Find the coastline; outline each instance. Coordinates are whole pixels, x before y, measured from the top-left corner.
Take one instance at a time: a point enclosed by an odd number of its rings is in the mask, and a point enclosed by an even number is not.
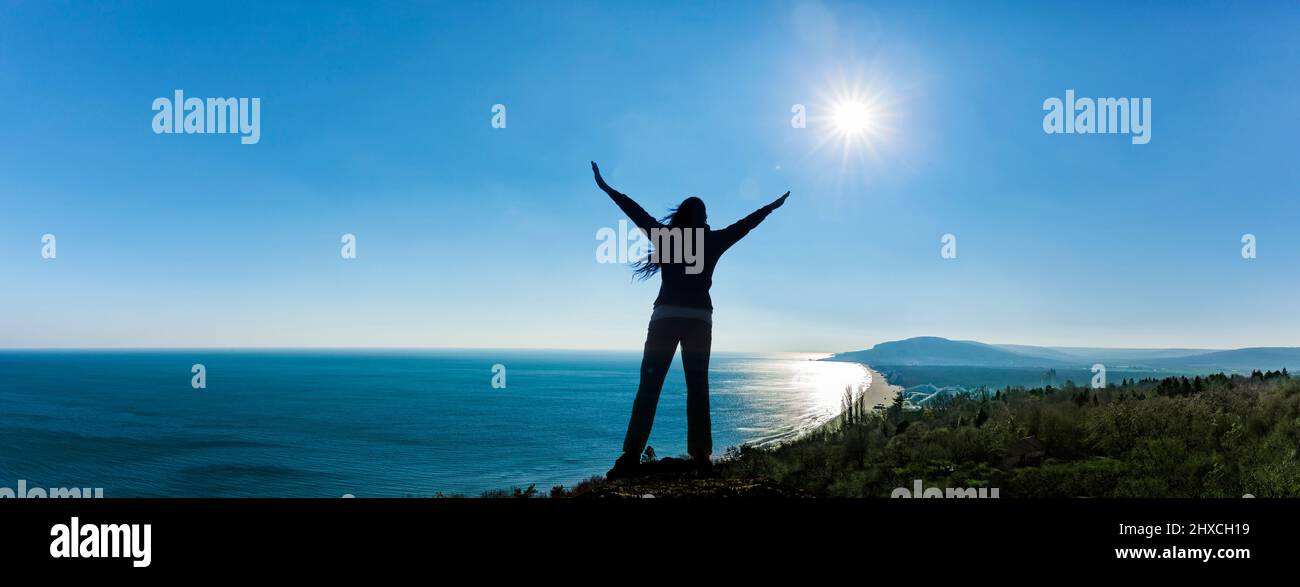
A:
[[[865,363],[854,362],[862,367],[869,373],[870,383],[867,388],[855,397],[855,401],[863,412],[869,412],[879,405],[888,406],[892,404],[897,394],[904,389],[900,386],[889,383],[885,377]],[[814,431],[834,431],[840,426],[846,414],[842,412],[814,429]]]
[[[871,374],[871,384],[858,400],[864,402],[866,409],[872,409],[876,406],[882,404],[887,407],[892,403],[899,392],[903,391],[903,386],[892,384],[881,374],[866,364],[859,363]]]

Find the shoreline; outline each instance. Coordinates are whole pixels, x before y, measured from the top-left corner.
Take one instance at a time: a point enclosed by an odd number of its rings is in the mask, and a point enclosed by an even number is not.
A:
[[[873,409],[877,405],[882,404],[887,407],[892,403],[897,394],[904,390],[902,386],[892,384],[881,374],[864,363],[858,363],[870,373],[872,378],[872,383],[858,400],[864,402],[867,409]]]
[[[870,378],[870,383],[865,390],[855,397],[855,401],[865,413],[874,411],[877,405],[890,406],[899,392],[904,389],[900,386],[889,383],[886,378],[867,364],[852,361],[867,371]],[[813,428],[811,432],[834,431],[842,422],[845,415],[842,411],[818,426]]]

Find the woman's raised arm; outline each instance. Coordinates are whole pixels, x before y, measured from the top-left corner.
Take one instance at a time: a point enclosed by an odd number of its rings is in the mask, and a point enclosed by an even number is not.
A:
[[[605,182],[596,163],[592,160],[591,165],[596,183],[633,222],[640,228],[647,231],[662,226],[659,222],[632,199],[614,189]]]
[[[724,249],[738,241],[755,228],[773,211],[782,206],[790,194],[789,190],[787,192],[775,200],[720,231],[722,238],[721,243]]]

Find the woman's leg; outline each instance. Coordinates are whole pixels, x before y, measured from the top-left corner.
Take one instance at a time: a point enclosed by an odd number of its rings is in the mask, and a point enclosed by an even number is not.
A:
[[[676,319],[662,319],[651,322],[648,330],[640,373],[640,383],[634,402],[623,446],[624,458],[638,460],[647,443],[651,430],[660,394],[664,380],[679,341],[678,328],[674,328],[672,323]]]
[[[707,462],[712,452],[711,423],[709,409],[708,373],[711,350],[711,324],[698,320],[686,320],[690,323],[684,330],[681,341],[682,351],[682,360],[687,386],[687,440],[688,452],[692,458],[698,462]]]

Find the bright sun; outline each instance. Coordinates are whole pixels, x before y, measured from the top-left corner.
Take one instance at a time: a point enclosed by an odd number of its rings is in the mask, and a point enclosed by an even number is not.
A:
[[[850,100],[837,104],[833,109],[832,119],[837,131],[847,137],[858,137],[862,135],[872,133],[876,121],[874,114],[868,105],[860,101]]]
[[[869,171],[878,171],[880,162],[888,147],[897,139],[897,101],[887,90],[888,85],[884,80],[871,81],[830,80],[827,88],[820,92],[810,120],[817,129],[811,152],[824,151],[840,160],[840,181],[850,177],[862,177]]]
[[[824,113],[820,118],[825,130],[818,145],[837,145],[842,159],[842,165],[847,172],[853,162],[861,162],[864,157],[874,156],[881,144],[887,142],[891,134],[891,120],[890,111],[881,94],[864,92],[855,88],[838,92],[826,102]]]

